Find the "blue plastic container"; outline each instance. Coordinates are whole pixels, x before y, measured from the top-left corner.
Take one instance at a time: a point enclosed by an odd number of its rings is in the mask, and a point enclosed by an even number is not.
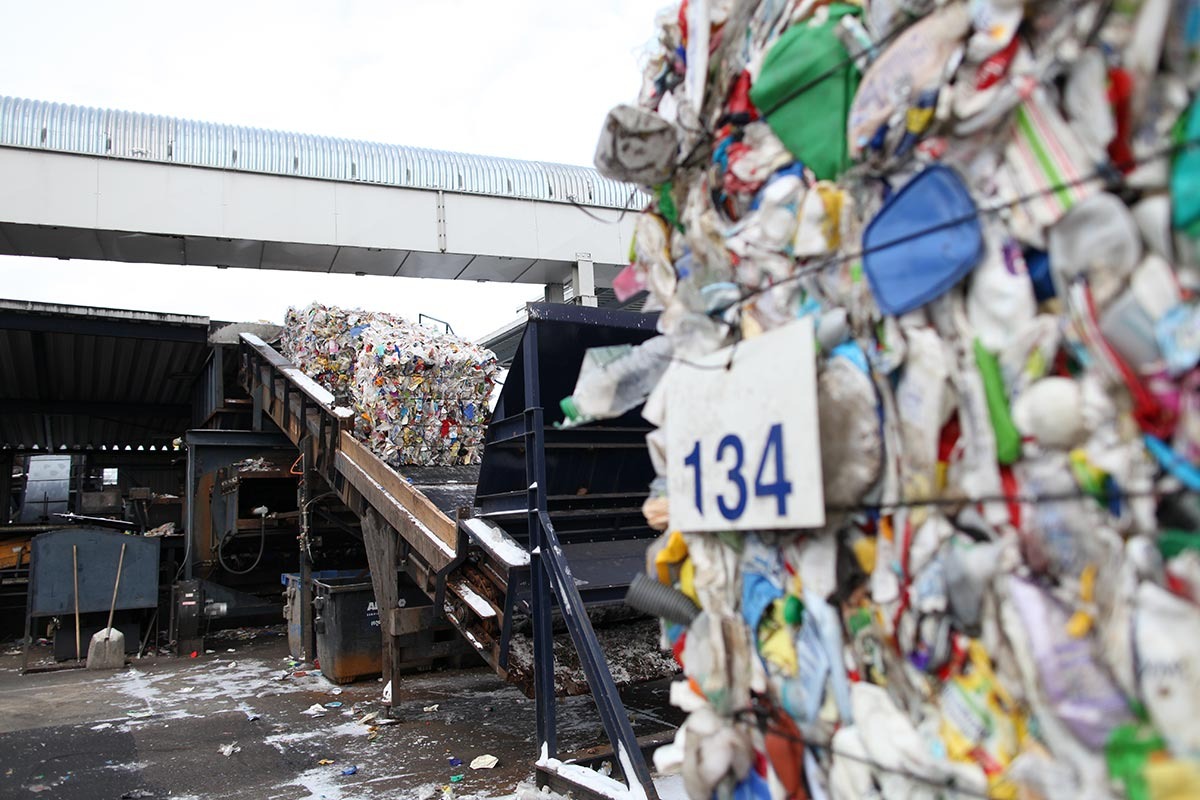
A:
[[[941,296],[975,268],[984,255],[984,241],[976,207],[969,192],[955,171],[945,166],[933,165],[917,175],[887,201],[866,229],[863,239],[863,266],[878,305],[887,314],[900,315],[916,309]]]

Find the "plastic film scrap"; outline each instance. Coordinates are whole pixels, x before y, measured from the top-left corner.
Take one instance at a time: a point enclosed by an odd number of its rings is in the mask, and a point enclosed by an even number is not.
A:
[[[395,315],[315,304],[302,309],[289,308],[281,340],[282,351],[307,374],[355,410],[354,435],[390,465],[440,466],[479,463],[484,433],[490,416],[489,397],[495,384],[497,362],[494,353],[450,334],[440,334]]]
[[[1200,796],[1200,268],[1200,1],[901,1],[685,0],[659,17],[658,41],[636,102],[613,110],[602,130],[595,164],[608,177],[643,184],[654,199],[637,224],[632,262],[615,283],[623,296],[645,291],[666,343],[650,346],[676,363],[636,393],[656,431],[647,438],[658,477],[644,511],[661,536],[647,554],[644,578],[673,589],[661,639],[683,668],[671,701],[689,713],[673,744],[656,753],[660,770],[680,770],[691,798],[1179,798]],[[678,470],[749,493],[755,464],[730,455],[709,475],[697,451],[669,453],[670,396],[682,365],[791,324],[813,318],[821,451],[797,457],[821,458],[827,524],[819,529],[738,530],[736,504],[724,533],[671,530],[669,507],[705,498],[667,495],[667,476]],[[590,367],[570,401],[588,420],[621,414],[637,349],[599,377]],[[766,492],[786,500],[782,455]],[[744,389],[747,402],[779,381],[766,373]]]

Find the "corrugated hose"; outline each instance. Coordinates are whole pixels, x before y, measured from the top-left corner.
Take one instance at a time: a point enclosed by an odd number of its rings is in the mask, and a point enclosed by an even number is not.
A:
[[[665,585],[640,572],[634,578],[626,593],[625,604],[636,610],[679,624],[689,625],[701,611],[690,598],[675,588]]]

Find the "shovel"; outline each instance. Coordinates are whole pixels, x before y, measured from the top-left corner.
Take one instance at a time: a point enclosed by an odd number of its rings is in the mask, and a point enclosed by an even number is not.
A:
[[[124,633],[112,629],[113,619],[127,542],[123,542],[120,554],[107,627],[95,633],[91,639],[87,659],[87,669],[121,669],[125,664],[124,649]]]

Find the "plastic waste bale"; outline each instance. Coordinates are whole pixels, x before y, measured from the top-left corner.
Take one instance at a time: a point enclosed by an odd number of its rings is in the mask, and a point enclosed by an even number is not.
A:
[[[643,511],[658,538],[630,601],[663,615],[663,636],[686,676],[670,695],[690,716],[659,766],[680,769],[691,797],[814,797],[1175,798],[1200,793],[1200,308],[1200,102],[1200,2],[1193,0],[897,3],[887,0],[842,4],[688,0],[663,13],[636,103],[615,108],[602,129],[595,164],[606,176],[643,185],[652,200],[636,224],[631,263],[613,283],[621,299],[646,291],[663,339],[652,347],[675,365],[663,371],[638,352],[593,354],[565,411],[580,419],[618,414],[643,399],[655,478]],[[736,361],[739,344],[806,317],[812,319],[820,450],[789,456],[820,460],[827,523],[821,528],[704,532],[671,528],[675,470],[701,475],[700,461],[668,449],[681,364],[721,350]],[[755,476],[730,454],[706,480],[720,482]],[[743,396],[772,392],[775,376],[764,374]]]
[[[362,332],[373,324],[388,325],[404,324],[403,318],[384,313],[342,308],[315,302],[302,309],[290,307],[286,313],[284,326],[280,339],[281,351],[310,377],[342,400],[351,397]]]
[[[498,365],[494,353],[450,334],[440,334],[395,315],[315,304],[303,309],[289,309],[281,342],[284,351],[303,371],[356,410],[354,435],[392,466],[441,466],[478,463],[490,412],[488,400],[494,386]]]
[[[370,448],[391,465],[446,465],[479,463],[488,417],[488,402],[498,364],[494,353],[454,336],[439,335],[421,326],[406,323],[398,325],[372,325],[362,333],[354,384],[355,407],[357,412],[356,432]]]

